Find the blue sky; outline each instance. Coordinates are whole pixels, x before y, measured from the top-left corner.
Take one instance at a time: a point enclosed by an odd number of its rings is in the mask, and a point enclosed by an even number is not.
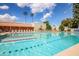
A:
[[[47,4],[43,6],[42,7],[43,4],[38,5],[37,3],[37,7],[35,4],[34,7],[31,3],[30,6],[27,4],[21,4],[9,3],[5,4],[7,3],[0,3],[0,15],[4,15],[7,14],[11,16],[15,16],[16,20],[16,22],[24,22],[25,21],[25,17],[23,15],[24,10],[25,11],[29,14],[34,13],[34,18],[33,16],[34,22],[41,22],[42,18],[43,20],[47,19],[50,23],[50,24],[55,25],[59,25],[61,21],[65,19],[66,18],[71,18],[73,16],[72,9],[72,4],[65,3],[53,4]],[[31,23],[32,21],[32,17],[29,15],[26,16],[26,21],[27,23]],[[3,7],[3,6],[7,6],[8,7]]]

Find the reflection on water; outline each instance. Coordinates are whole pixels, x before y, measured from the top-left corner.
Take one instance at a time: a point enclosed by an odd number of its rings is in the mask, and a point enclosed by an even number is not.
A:
[[[0,35],[0,41],[1,43],[3,39],[8,37],[8,35],[6,34],[4,35]]]
[[[73,33],[75,37],[76,36],[79,36],[79,33],[75,33],[67,32],[51,32],[53,33],[49,32],[34,32],[32,33],[15,33],[7,35],[7,36],[8,37],[4,36],[5,39],[1,39],[1,36],[0,38],[0,42],[3,42],[7,40],[12,40],[25,39],[30,38],[39,39],[37,40],[42,39],[50,39],[50,37],[52,41],[52,39],[56,39],[55,40],[60,38],[63,39],[65,37],[72,36]]]
[[[70,36],[72,34],[69,32],[59,32],[59,35],[58,36],[62,37],[60,38]]]
[[[60,32],[59,35],[59,37],[63,38],[65,35],[65,33],[64,32]]]
[[[40,35],[40,40],[41,38],[48,39],[52,37],[52,33],[48,32],[49,33],[40,33],[38,36]]]
[[[52,34],[51,33],[47,33],[46,35],[46,39],[47,39],[51,38]]]

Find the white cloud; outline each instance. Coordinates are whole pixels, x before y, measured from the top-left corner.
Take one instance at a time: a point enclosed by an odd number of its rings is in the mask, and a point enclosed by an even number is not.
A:
[[[46,13],[43,18],[44,19],[45,19],[50,16],[51,16],[51,12],[47,13]]]
[[[5,10],[8,9],[10,8],[6,5],[2,5],[4,6],[0,6],[0,10],[1,9]]]
[[[8,14],[2,14],[4,15],[0,15],[0,22],[15,22],[16,18],[16,16],[12,16]]]
[[[48,17],[51,17],[52,12],[48,12],[50,13],[46,13],[40,20],[42,21],[46,21]]]
[[[23,8],[26,6],[27,6],[31,3],[17,3],[17,6]]]
[[[48,9],[52,8],[56,6],[56,4],[52,3],[30,3],[22,4],[24,3],[21,3],[17,4],[17,5],[22,8],[23,7],[27,6],[31,8],[33,14],[34,13],[41,12],[45,10],[47,8]]]

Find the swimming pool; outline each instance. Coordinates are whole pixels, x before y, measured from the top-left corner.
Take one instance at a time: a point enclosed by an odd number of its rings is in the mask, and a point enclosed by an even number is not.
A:
[[[20,38],[25,37],[27,38],[23,38],[26,39],[28,38],[26,37],[35,37],[29,40],[24,40],[9,42],[1,42],[0,45],[0,56],[51,56],[56,54],[74,45],[78,43],[79,43],[79,33],[70,33],[60,32],[56,33],[46,32],[35,32],[33,33],[27,33],[29,34],[26,33],[25,35],[23,34],[20,35],[20,33],[18,34],[19,36],[17,37],[22,37]],[[10,40],[14,40],[12,39],[16,40],[17,38],[16,39],[17,35],[17,34],[14,36],[9,36],[8,39]]]

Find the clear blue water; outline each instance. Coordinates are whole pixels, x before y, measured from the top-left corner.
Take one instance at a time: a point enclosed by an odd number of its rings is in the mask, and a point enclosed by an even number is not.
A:
[[[26,40],[22,40],[13,42],[1,42],[0,45],[0,56],[51,56],[56,54],[74,45],[78,43],[79,43],[79,33],[68,33],[60,32],[58,33],[44,32],[41,33],[42,32],[37,33],[31,33],[24,35],[17,34],[21,36],[19,37],[24,37],[22,36],[26,37],[30,37],[33,36],[37,39]],[[17,36],[17,35],[16,33],[15,37],[10,37],[12,36],[8,37],[11,39],[8,40],[13,40],[10,38],[13,38],[14,40],[18,38],[16,38]]]

